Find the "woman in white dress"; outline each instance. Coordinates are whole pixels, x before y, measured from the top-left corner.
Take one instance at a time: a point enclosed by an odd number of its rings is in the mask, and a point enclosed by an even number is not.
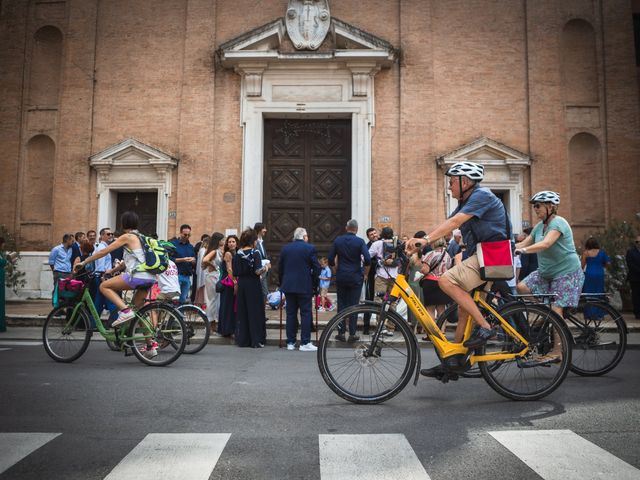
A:
[[[201,266],[204,279],[204,294],[207,307],[206,312],[210,322],[212,332],[216,331],[217,324],[219,316],[220,294],[215,289],[217,283],[220,277],[220,265],[223,259],[224,235],[218,232],[214,232],[210,238],[207,249],[202,259]]]

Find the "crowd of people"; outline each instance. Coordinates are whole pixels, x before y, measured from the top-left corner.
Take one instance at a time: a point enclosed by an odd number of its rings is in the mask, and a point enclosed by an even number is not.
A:
[[[503,204],[489,189],[481,186],[484,175],[483,166],[470,162],[458,162],[448,170],[449,188],[459,204],[452,215],[429,232],[419,231],[412,237],[401,235],[411,259],[410,281],[434,318],[453,302],[459,305],[460,319],[472,318],[476,326],[466,346],[475,349],[495,334],[468,293],[483,283],[477,251],[481,243],[509,239],[514,240],[513,279],[495,283],[493,288],[505,295],[517,293],[555,293],[552,309],[561,313],[562,308],[577,306],[580,293],[604,293],[605,270],[611,261],[593,237],[587,241],[581,256],[577,253],[570,224],[559,214],[560,194],[550,191],[540,191],[529,199],[538,223],[521,234],[512,235],[510,221]],[[202,236],[197,244],[191,244],[191,225],[181,224],[178,236],[170,241],[171,265],[159,278],[138,268],[145,261],[137,214],[126,211],[121,218],[122,230],[115,236],[110,228],[64,235],[61,243],[51,250],[49,261],[55,283],[77,271],[89,272],[92,277],[91,290],[98,313],[108,308],[112,313],[112,326],[128,322],[134,316],[119,294],[124,290],[137,290],[136,305],[143,303],[148,288],[157,283],[155,297],[205,305],[212,330],[242,347],[263,348],[266,342],[266,311],[274,295],[268,289],[271,265],[265,244],[266,224],[257,223],[237,236],[217,232]],[[390,246],[397,238],[391,227],[366,229],[366,241],[358,235],[358,222],[353,218],[345,224],[345,232],[334,240],[327,257],[320,258],[304,227],[296,228],[292,240],[279,253],[277,301],[285,304],[287,344],[288,350],[316,351],[310,337],[313,304],[320,311],[332,311],[335,307],[328,294],[332,282],[336,288],[338,313],[364,299],[380,302],[392,289],[400,265]],[[635,317],[640,318],[640,240],[640,236],[627,254]],[[335,340],[352,343],[360,340],[356,316],[339,327]],[[466,320],[457,323],[456,340],[461,342]],[[370,318],[364,317],[361,334],[370,335]],[[561,353],[554,350],[543,361],[556,362]],[[382,330],[383,335],[394,336],[391,323]],[[597,316],[599,312],[584,312],[588,316]],[[437,372],[424,371],[425,375],[436,376]]]

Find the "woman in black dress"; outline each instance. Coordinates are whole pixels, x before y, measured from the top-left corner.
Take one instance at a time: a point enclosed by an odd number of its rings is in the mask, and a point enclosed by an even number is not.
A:
[[[236,333],[236,280],[232,266],[232,260],[236,252],[238,244],[238,237],[234,235],[229,235],[225,242],[223,260],[221,264],[220,280],[229,277],[234,286],[226,286],[220,294],[220,305],[218,323],[218,333],[222,336],[229,337]]]
[[[233,259],[233,271],[238,283],[237,298],[237,325],[236,344],[241,347],[263,348],[266,342],[266,321],[260,276],[268,270],[269,265],[262,266],[261,255],[255,248],[257,240],[257,233],[252,229],[247,229],[240,236],[240,247]]]

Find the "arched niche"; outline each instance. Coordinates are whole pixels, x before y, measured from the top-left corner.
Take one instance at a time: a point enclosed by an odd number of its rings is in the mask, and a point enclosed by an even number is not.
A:
[[[581,19],[573,19],[566,23],[562,31],[561,46],[561,57],[563,90],[565,102],[571,104],[596,103],[599,101],[596,39],[595,32],[591,24]]]
[[[32,58],[29,76],[29,99],[28,103],[31,105],[54,106],[58,104],[58,99],[62,58],[62,43],[63,37],[61,32],[58,28],[51,26],[44,26],[35,32],[34,37]]]
[[[602,152],[600,141],[593,135],[589,133],[581,132],[572,137],[569,143],[570,182],[571,200],[571,221],[576,224],[585,225],[599,225],[605,223],[605,207],[603,173]]]
[[[50,222],[52,218],[52,210],[53,188],[55,153],[55,145],[52,139],[46,135],[36,135],[28,141],[26,148],[24,171],[21,199],[21,221],[26,222]]]

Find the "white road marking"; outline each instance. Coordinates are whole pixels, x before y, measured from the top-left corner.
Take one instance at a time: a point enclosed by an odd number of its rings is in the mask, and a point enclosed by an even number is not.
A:
[[[0,348],[0,351],[9,351],[13,349],[10,348]]]
[[[55,438],[61,433],[0,433],[0,474],[2,473],[31,453]]]
[[[429,480],[430,478],[404,435],[400,434],[356,435],[319,435],[319,451],[321,480],[361,479],[374,480]]]
[[[582,480],[599,479],[636,480],[640,479],[640,471],[617,457],[580,436],[570,430],[527,430],[523,431],[501,431],[489,432],[493,437],[532,469],[545,480]]]
[[[169,434],[153,433],[147,435],[107,476],[104,480],[155,480],[160,479],[193,480],[208,479],[229,439],[232,434],[201,434],[183,433]]]
[[[28,341],[18,341],[4,340],[0,340],[0,345],[5,346],[43,346],[42,342]]]

